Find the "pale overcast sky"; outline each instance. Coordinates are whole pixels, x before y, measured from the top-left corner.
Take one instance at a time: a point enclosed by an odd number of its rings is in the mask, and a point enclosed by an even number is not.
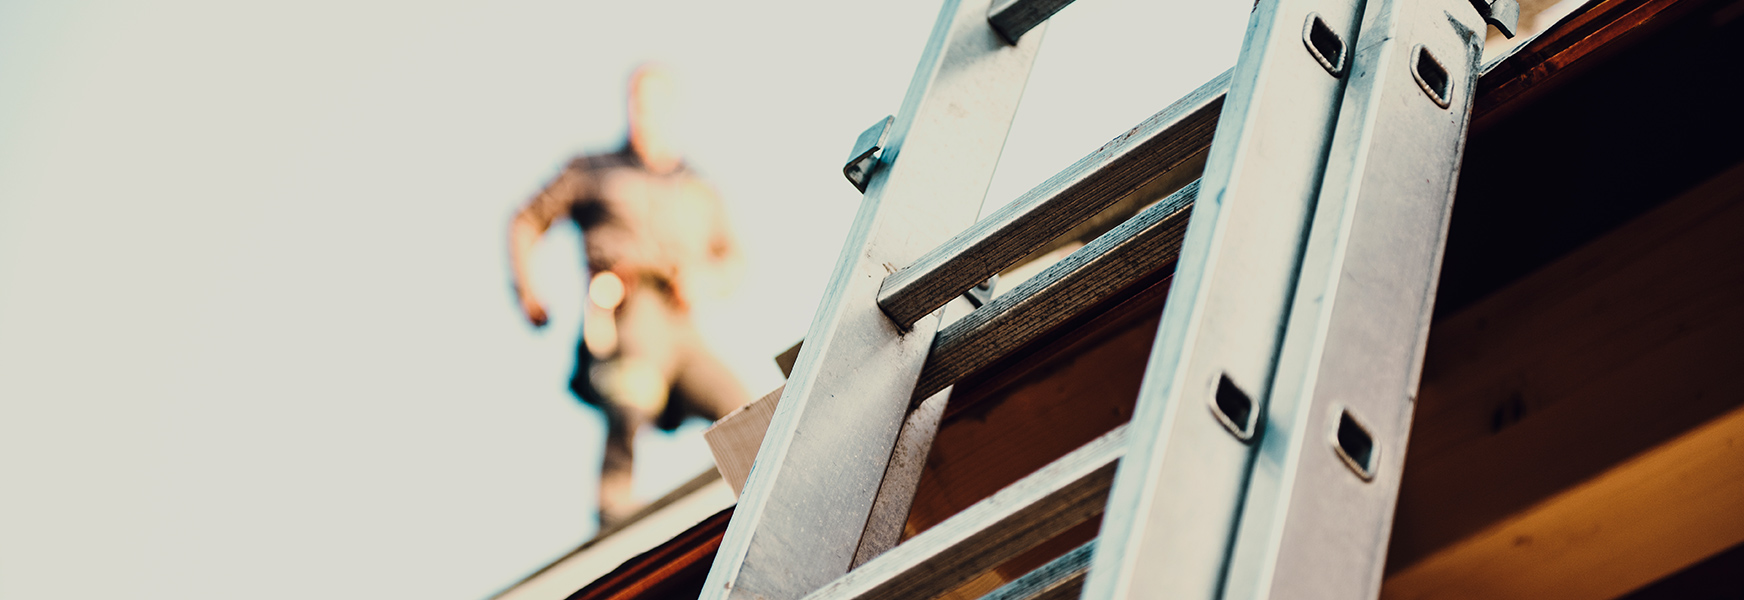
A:
[[[706,334],[758,395],[780,384],[772,357],[803,336],[859,197],[839,171],[855,135],[898,107],[939,7],[938,1],[608,2],[509,0],[487,3],[304,0],[297,2],[9,0],[0,4],[0,599],[484,598],[591,536],[602,423],[565,391],[579,324],[580,275],[574,228],[556,228],[537,267],[555,316],[545,332],[524,325],[509,294],[504,235],[510,212],[576,152],[611,149],[622,137],[624,80],[636,62],[667,61],[683,79],[691,163],[720,187],[752,264],[738,299],[701,314]],[[1232,65],[1251,0],[1083,0],[1060,14],[1050,28],[987,204],[1006,202]],[[639,492],[650,498],[712,465],[694,422],[678,435],[645,435]]]

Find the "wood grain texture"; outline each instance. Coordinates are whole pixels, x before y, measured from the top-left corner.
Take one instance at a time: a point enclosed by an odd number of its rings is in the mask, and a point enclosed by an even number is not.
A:
[[[941,596],[936,600],[977,600],[1063,556],[1072,550],[1096,539],[1100,529],[1101,515],[1097,516],[1003,563],[991,570]]]
[[[728,414],[704,431],[703,436],[715,459],[717,469],[732,488],[735,495],[741,493],[768,427],[784,390],[783,386]]]
[[[1082,545],[1059,558],[1021,577],[985,596],[982,600],[1068,600],[1078,598],[1096,545],[1093,541]]]
[[[1198,186],[1196,182],[1143,211],[1129,221],[1103,235],[1010,292],[939,332],[916,386],[914,398],[921,399],[998,360],[1087,311],[1146,280],[1171,275]]]
[[[953,390],[952,404],[933,443],[908,520],[908,536],[919,534],[1078,447],[1131,420],[1146,357],[1156,329],[1158,313],[1153,311],[1107,332],[1083,347],[1044,348],[1035,352],[1048,358],[1020,377],[1009,381],[996,377],[982,390],[965,382]]]
[[[1097,310],[1097,318],[1048,343],[1023,350],[987,372],[972,376],[957,385],[908,518],[909,535],[920,533],[1040,468],[1059,456],[1129,420],[1168,285],[1165,279],[1110,308]],[[949,600],[972,600],[1014,580],[1097,536],[1100,517],[1073,528],[940,596]]]
[[[642,555],[570,595],[567,600],[627,600],[647,598],[665,598],[694,596],[700,589],[703,578],[719,546],[733,512],[733,508],[728,508]]]

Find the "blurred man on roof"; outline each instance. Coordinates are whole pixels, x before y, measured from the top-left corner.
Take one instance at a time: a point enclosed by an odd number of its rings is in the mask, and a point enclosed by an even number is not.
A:
[[[629,139],[617,152],[577,157],[513,218],[509,238],[514,287],[526,318],[537,327],[547,323],[546,310],[529,277],[531,251],[554,221],[568,216],[582,231],[590,279],[576,368],[569,386],[581,400],[604,411],[609,428],[600,483],[599,517],[601,531],[616,526],[641,507],[631,496],[634,435],[649,423],[671,430],[692,414],[714,420],[750,400],[733,373],[705,347],[689,315],[692,302],[727,294],[743,270],[742,258],[716,192],[685,165],[672,137],[676,92],[671,74],[659,65],[643,65],[632,74],[628,103]]]

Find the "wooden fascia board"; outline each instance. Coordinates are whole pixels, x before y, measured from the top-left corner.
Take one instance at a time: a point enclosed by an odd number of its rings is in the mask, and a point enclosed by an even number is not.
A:
[[[1744,408],[1738,408],[1717,419],[1446,548],[1388,577],[1381,593],[1386,600],[1465,599],[1469,598],[1597,600],[1615,598],[1744,541]]]

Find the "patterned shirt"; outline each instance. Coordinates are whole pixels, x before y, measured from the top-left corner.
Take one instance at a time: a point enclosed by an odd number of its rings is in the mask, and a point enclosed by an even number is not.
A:
[[[541,231],[566,214],[582,229],[589,269],[595,272],[611,270],[628,280],[650,279],[682,297],[688,295],[683,287],[693,275],[715,271],[723,262],[736,257],[737,249],[718,194],[686,166],[666,174],[649,172],[629,147],[614,153],[577,157],[521,210],[517,218],[531,222]]]

